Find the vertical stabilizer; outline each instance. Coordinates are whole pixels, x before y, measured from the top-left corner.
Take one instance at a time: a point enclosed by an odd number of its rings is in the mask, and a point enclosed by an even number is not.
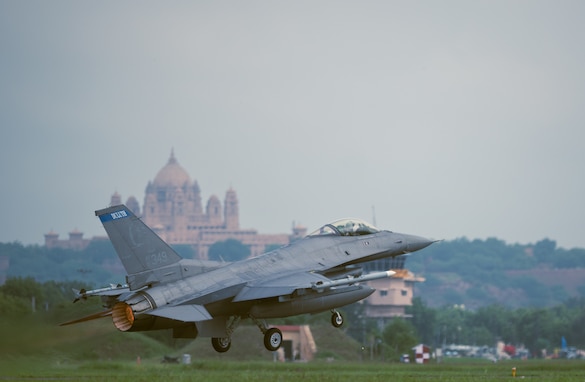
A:
[[[100,210],[94,212],[100,219],[114,247],[128,274],[129,275],[150,271],[176,263],[181,260],[180,256],[166,243],[124,205],[119,205]]]

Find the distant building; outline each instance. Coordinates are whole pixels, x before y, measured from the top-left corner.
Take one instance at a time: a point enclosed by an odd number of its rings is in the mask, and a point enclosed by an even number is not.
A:
[[[393,270],[396,272],[392,277],[368,281],[367,284],[371,287],[377,289],[374,293],[365,299],[365,313],[367,317],[378,319],[381,328],[391,319],[397,317],[409,317],[406,313],[406,307],[412,305],[412,299],[414,296],[414,287],[416,282],[425,282],[424,278],[418,277],[404,268],[406,256],[398,256],[393,258],[387,258],[369,262],[364,265],[364,273],[368,273],[380,271]]]
[[[313,338],[311,330],[309,325],[278,325],[278,328],[281,330],[283,337],[282,347],[278,351],[278,355],[281,360],[288,361],[302,361],[304,362],[313,360],[317,350],[316,344]]]
[[[217,196],[212,195],[203,209],[200,189],[197,181],[192,181],[189,175],[178,162],[172,151],[168,163],[158,171],[153,181],[149,182],[146,187],[143,208],[141,209],[137,199],[130,195],[125,204],[165,241],[172,245],[191,245],[198,258],[207,259],[210,246],[219,241],[234,239],[249,247],[252,256],[256,256],[265,252],[267,248],[285,245],[291,241],[306,236],[305,227],[293,226],[293,234],[260,234],[254,229],[241,229],[239,221],[239,202],[235,190],[231,188],[226,192],[223,205]],[[52,248],[84,249],[91,240],[83,240],[81,232],[72,231],[69,240],[58,240],[58,234],[51,232],[45,235],[45,246]],[[122,204],[122,198],[116,191],[111,198],[111,205]]]
[[[59,239],[59,234],[52,231],[44,235],[45,237],[45,246],[48,248],[56,248],[76,250],[82,250],[86,248],[91,240],[83,238],[83,233],[76,229],[72,230],[74,231],[69,232],[69,239]]]
[[[423,282],[425,278],[417,277],[406,269],[397,272],[391,278],[374,280],[368,282],[369,286],[377,290],[365,300],[366,302],[365,310],[368,317],[374,317],[384,319],[398,317],[406,317],[405,307],[412,305],[412,301],[414,290],[414,284],[417,282]]]
[[[231,188],[226,192],[223,205],[216,195],[211,196],[203,209],[200,187],[196,181],[192,181],[189,175],[178,162],[172,151],[168,162],[157,174],[152,182],[148,182],[145,192],[144,204],[142,210],[142,219],[150,227],[166,242],[173,245],[192,245],[199,259],[207,259],[209,247],[219,241],[234,239],[249,247],[252,257],[261,254],[270,246],[284,246],[297,237],[303,237],[306,233],[305,229],[295,230],[292,235],[286,234],[260,234],[254,229],[241,229],[239,221],[239,202],[235,190]],[[139,206],[134,197],[130,197],[126,204],[135,214],[140,215]],[[117,192],[112,198],[112,205],[120,202]]]

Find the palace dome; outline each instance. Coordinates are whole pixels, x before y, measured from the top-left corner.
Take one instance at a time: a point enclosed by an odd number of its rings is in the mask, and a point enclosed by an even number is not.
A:
[[[157,174],[153,181],[153,186],[164,187],[172,186],[177,187],[182,187],[186,184],[191,184],[190,178],[188,174],[178,163],[174,155],[174,152],[172,151],[168,162]]]

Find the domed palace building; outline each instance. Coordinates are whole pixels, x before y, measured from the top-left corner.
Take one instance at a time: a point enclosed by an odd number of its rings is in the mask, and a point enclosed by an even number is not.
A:
[[[188,173],[178,162],[172,151],[168,162],[146,186],[144,204],[141,211],[139,204],[135,197],[129,197],[126,202],[127,206],[164,240],[171,245],[191,245],[200,259],[207,259],[209,247],[216,242],[231,239],[237,240],[250,248],[251,256],[255,256],[265,252],[267,247],[287,245],[292,239],[304,236],[306,229],[293,228],[293,235],[283,234],[260,234],[254,229],[241,229],[239,221],[239,210],[236,192],[231,188],[226,192],[223,205],[217,196],[212,195],[203,209],[200,187],[196,181],[192,181]],[[121,204],[121,196],[116,192],[111,198],[111,205]]]
[[[306,235],[306,228],[293,226],[292,234],[260,234],[254,229],[240,229],[238,199],[235,191],[231,188],[226,192],[223,205],[217,196],[211,195],[203,210],[201,194],[197,181],[192,181],[189,175],[178,162],[172,151],[168,162],[157,174],[152,182],[148,182],[145,192],[144,204],[141,210],[138,200],[130,195],[125,204],[165,241],[172,245],[187,245],[192,247],[196,257],[207,260],[209,247],[217,242],[234,239],[249,247],[251,256],[256,256],[276,247],[282,246]],[[69,239],[59,239],[59,234],[52,231],[45,235],[45,247],[50,248],[63,248],[83,251],[92,240],[102,240],[106,237],[83,238],[83,233],[76,229],[69,233]],[[122,204],[122,198],[116,191],[111,198],[111,205]]]

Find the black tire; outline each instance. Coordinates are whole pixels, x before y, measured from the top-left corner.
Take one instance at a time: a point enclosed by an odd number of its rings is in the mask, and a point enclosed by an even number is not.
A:
[[[344,322],[343,316],[338,312],[334,312],[331,317],[331,321],[332,325],[336,328],[338,328],[342,326]]]
[[[220,338],[213,337],[211,340],[212,345],[215,351],[221,353],[227,352],[230,349],[231,345],[231,339],[228,337]]]
[[[277,328],[271,328],[266,331],[264,338],[264,344],[267,350],[271,351],[275,351],[279,349],[282,344],[282,332]]]

